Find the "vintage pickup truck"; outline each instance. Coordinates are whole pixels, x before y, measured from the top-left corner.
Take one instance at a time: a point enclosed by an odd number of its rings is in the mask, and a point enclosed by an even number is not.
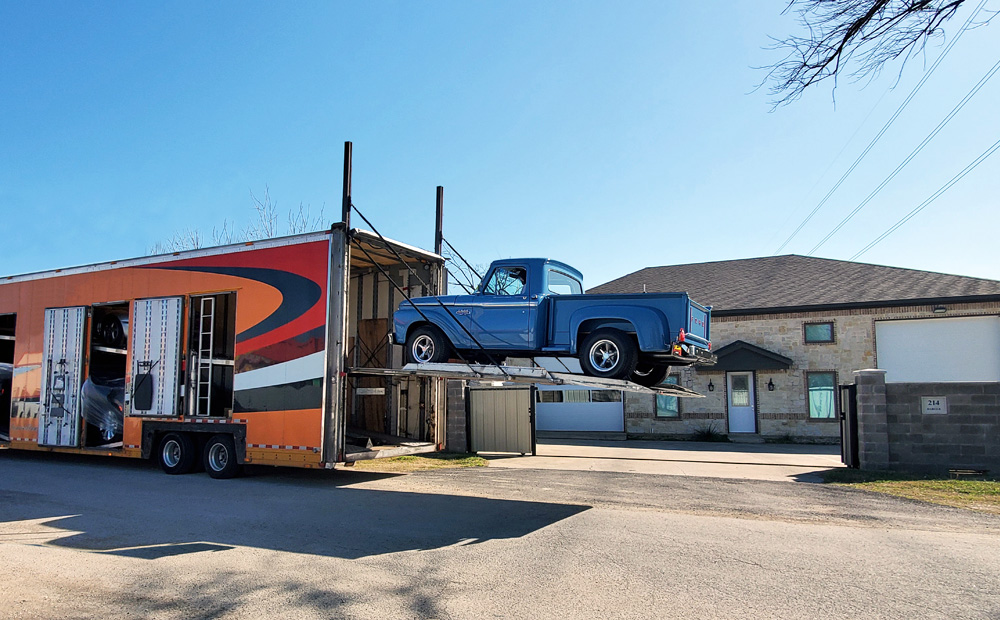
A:
[[[686,293],[583,295],[582,273],[564,263],[540,258],[495,260],[474,294],[416,298],[402,301],[394,315],[393,338],[396,344],[404,345],[407,362],[420,364],[445,362],[457,355],[469,361],[497,360],[507,356],[526,357],[577,356],[584,374],[597,377],[630,380],[644,386],[658,385],[666,378],[671,365],[690,365],[715,359],[710,352],[710,308],[692,301]]]

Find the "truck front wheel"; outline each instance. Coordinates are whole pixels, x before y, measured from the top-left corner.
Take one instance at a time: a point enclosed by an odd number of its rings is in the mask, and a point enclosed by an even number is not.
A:
[[[596,377],[618,379],[629,379],[635,369],[637,358],[637,348],[630,336],[618,330],[608,328],[598,330],[590,334],[584,341],[578,352],[579,361],[585,374]]]
[[[446,336],[434,326],[426,325],[413,330],[407,338],[405,353],[407,363],[418,363],[418,364],[447,362],[451,355],[451,346]]]

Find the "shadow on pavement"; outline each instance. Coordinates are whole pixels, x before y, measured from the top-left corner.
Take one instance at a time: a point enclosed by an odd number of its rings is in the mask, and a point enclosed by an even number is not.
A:
[[[423,550],[523,536],[581,512],[590,506],[351,488],[346,486],[387,476],[383,474],[280,469],[234,480],[214,480],[203,474],[169,476],[145,464],[50,454],[24,455],[7,452],[1,457],[4,475],[0,479],[0,524],[36,519],[36,526],[52,534],[47,544],[70,548],[150,558],[242,546],[353,559],[395,552]]]

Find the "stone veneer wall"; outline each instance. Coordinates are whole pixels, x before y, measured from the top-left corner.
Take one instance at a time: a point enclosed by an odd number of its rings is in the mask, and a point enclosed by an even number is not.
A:
[[[854,370],[876,366],[874,331],[875,320],[885,319],[910,319],[935,317],[932,306],[926,305],[815,312],[712,317],[712,346],[716,350],[736,340],[742,340],[793,359],[792,368],[784,371],[760,371],[756,373],[757,424],[759,434],[766,438],[789,438],[800,441],[838,442],[840,433],[838,420],[809,420],[806,401],[805,371],[834,371],[839,384],[852,383]],[[631,393],[625,402],[626,432],[633,435],[684,437],[713,424],[717,432],[727,433],[726,373],[708,368],[679,370],[680,384],[702,394],[705,398],[682,398],[680,404],[680,416],[675,418],[656,417],[654,398]],[[803,323],[834,322],[835,342],[828,344],[804,344]],[[949,304],[946,317],[996,315],[1000,312],[1000,302],[983,304]],[[772,393],[765,388],[770,379],[776,387]],[[716,390],[709,392],[708,387],[710,380]]]

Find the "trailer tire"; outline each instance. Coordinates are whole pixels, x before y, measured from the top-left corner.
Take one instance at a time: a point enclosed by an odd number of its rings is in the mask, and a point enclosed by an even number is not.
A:
[[[596,377],[618,379],[629,379],[632,375],[636,365],[637,357],[637,346],[629,335],[616,329],[604,328],[596,331],[587,336],[578,351],[578,357],[582,368],[585,374]]]
[[[242,469],[238,461],[233,436],[226,434],[218,434],[211,437],[205,444],[202,461],[207,472],[212,478],[221,479],[226,479],[238,476]]]
[[[435,326],[429,325],[424,325],[415,329],[408,335],[405,350],[406,362],[419,364],[447,362],[452,353],[452,346],[443,332]]]
[[[669,374],[670,369],[670,365],[665,365],[642,363],[638,363],[630,378],[632,382],[645,387],[653,387],[663,382]]]
[[[159,444],[158,455],[159,462],[164,472],[171,475],[176,475],[190,473],[195,467],[197,463],[197,450],[193,440],[188,433],[171,432],[165,435]]]

